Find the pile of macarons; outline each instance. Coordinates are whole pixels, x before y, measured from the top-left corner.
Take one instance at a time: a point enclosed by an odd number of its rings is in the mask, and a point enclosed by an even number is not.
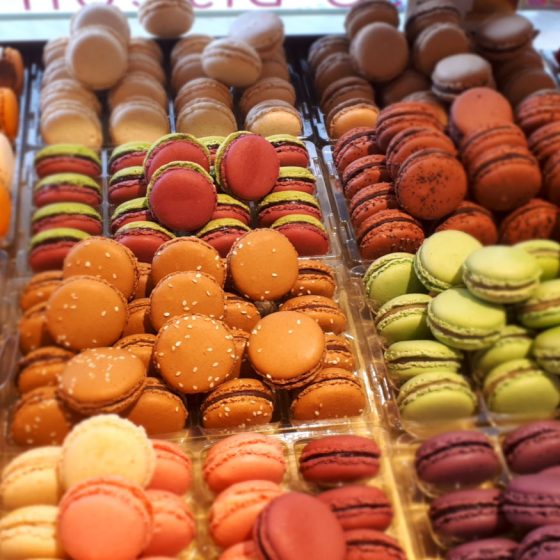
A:
[[[429,511],[433,537],[437,544],[447,550],[446,560],[464,560],[470,557],[483,557],[511,559],[546,558],[545,550],[553,557],[558,554],[558,543],[560,512],[557,495],[560,472],[560,422],[551,420],[531,423],[509,432],[498,439],[481,431],[459,431],[442,433],[428,439],[416,448],[414,465],[416,486],[430,504]]]
[[[374,261],[364,276],[365,291],[374,309],[376,327],[386,346],[385,358],[390,377],[395,387],[401,418],[406,421],[419,422],[472,417],[480,407],[474,387],[478,386],[488,414],[496,418],[507,417],[553,416],[560,402],[560,389],[555,349],[560,321],[557,304],[560,245],[550,240],[528,241],[515,246],[483,246],[473,237],[463,232],[449,230],[437,233],[426,239],[416,254],[394,253]]]
[[[272,229],[257,229],[238,239],[225,262],[214,247],[195,237],[175,238],[159,247],[150,265],[141,266],[130,249],[112,239],[92,236],[74,245],[64,259],[62,270],[33,275],[20,296],[19,345],[23,356],[15,382],[21,396],[14,406],[11,422],[11,439],[21,446],[58,444],[78,419],[101,413],[117,413],[144,427],[151,435],[183,431],[191,414],[191,424],[208,429],[228,429],[266,424],[283,418],[295,423],[362,415],[367,407],[363,382],[356,373],[356,361],[351,341],[346,337],[347,315],[335,300],[337,283],[333,268],[317,260],[300,259],[287,237]]]

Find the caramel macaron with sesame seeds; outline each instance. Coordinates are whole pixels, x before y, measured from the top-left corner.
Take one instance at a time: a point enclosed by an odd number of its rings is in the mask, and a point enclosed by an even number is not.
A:
[[[46,321],[47,329],[55,343],[64,348],[79,351],[90,348],[110,346],[120,338],[127,321],[128,316],[127,303],[121,291],[102,279],[86,276],[75,276],[64,280],[61,284],[52,294],[47,302],[46,313]]]
[[[261,318],[261,315],[258,309],[252,302],[233,293],[225,292],[225,302],[224,321],[229,327],[242,330],[248,333],[253,329]]]
[[[184,429],[188,416],[188,411],[181,397],[156,378],[150,377],[143,388],[139,397],[135,402],[124,414],[126,418],[135,424],[143,427],[150,436],[173,433]]]
[[[221,321],[203,315],[189,314],[170,319],[159,331],[154,348],[154,362],[157,370],[169,385],[180,392],[189,394],[206,393],[229,378],[236,362],[235,346],[231,330]]]
[[[250,335],[247,353],[251,364],[257,373],[263,377],[270,384],[279,388],[288,389],[298,388],[310,382],[322,367],[325,347],[325,338],[322,330],[315,320],[301,313],[288,311],[279,311],[266,316],[257,325]]]
[[[234,286],[241,295],[255,301],[275,301],[289,293],[296,281],[298,274],[298,253],[290,241],[283,234],[271,229],[257,229],[247,233],[237,240],[232,247],[227,259],[228,271]]]
[[[171,273],[163,278],[152,291],[150,298],[150,319],[153,326],[157,331],[171,318],[187,314],[198,314],[208,316],[215,319],[222,319],[224,315],[224,291],[212,276],[202,272],[192,271]]]
[[[220,286],[224,286],[226,275],[226,267],[217,250],[204,241],[195,237],[179,237],[162,244],[154,255],[152,262],[152,280],[154,285],[170,273],[181,271],[192,271],[203,272],[213,277]]]
[[[142,361],[137,357],[124,349],[109,347],[105,348],[96,348],[85,350],[68,361],[61,375],[58,387],[58,395],[69,408],[78,413],[85,416],[90,416],[102,413],[119,413],[131,406],[139,397],[146,382],[146,370]]]
[[[245,429],[266,424],[272,420],[274,409],[274,396],[272,391],[261,381],[254,379],[243,378],[230,380],[222,384],[209,393],[201,405],[202,424],[205,429],[222,429],[241,428]]]
[[[63,279],[78,275],[87,275],[103,279],[121,291],[126,300],[134,298],[138,284],[139,278],[138,262],[132,251],[120,243],[108,238],[100,237],[89,237],[89,238],[73,246],[71,251],[65,257],[63,267]]]

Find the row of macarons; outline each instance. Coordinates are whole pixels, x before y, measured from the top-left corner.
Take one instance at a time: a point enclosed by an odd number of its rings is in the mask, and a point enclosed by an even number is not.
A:
[[[35,546],[50,557],[58,557],[64,551],[77,560],[86,559],[93,543],[102,542],[107,553],[118,551],[123,560],[152,555],[176,556],[192,543],[196,536],[197,522],[192,512],[202,505],[209,506],[206,522],[213,544],[221,548],[236,547],[224,552],[221,558],[258,558],[259,541],[249,543],[259,522],[282,496],[291,496],[286,513],[293,515],[298,495],[288,493],[290,489],[303,487],[292,472],[288,477],[287,445],[281,439],[256,433],[241,433],[222,440],[210,447],[195,446],[189,453],[168,441],[149,440],[143,430],[115,416],[98,416],[82,422],[66,437],[61,447],[39,448],[16,457],[4,468],[0,485],[3,505],[9,512],[0,522],[4,536],[2,546],[3,557],[9,560]],[[322,558],[345,559],[345,536],[375,541],[382,551],[385,547],[399,551],[398,558],[406,557],[395,540],[381,532],[391,525],[393,513],[389,498],[381,488],[369,485],[369,480],[383,484],[383,478],[379,477],[381,450],[374,440],[359,436],[340,435],[313,439],[298,450],[299,471],[308,492],[323,490],[317,497],[301,502],[304,511],[317,512],[320,530],[327,529],[335,551],[324,550],[318,542],[308,545],[310,553],[323,552]],[[200,468],[204,486],[192,487],[194,454],[201,454]],[[286,538],[291,542],[299,535],[297,524],[289,530],[285,526],[279,542]],[[38,517],[48,529],[41,540],[32,528]],[[97,452],[85,462],[83,453],[89,450]],[[183,498],[190,488],[194,494],[190,501]],[[210,545],[200,539],[197,544],[207,550]],[[356,542],[356,552],[367,544]],[[100,520],[91,525],[92,515]],[[342,483],[348,485],[327,490]],[[40,490],[34,490],[40,480]]]
[[[366,294],[373,304],[376,328],[387,346],[386,360],[397,394],[397,402],[404,419],[414,421],[439,420],[472,416],[478,407],[477,398],[471,387],[471,380],[479,383],[490,413],[522,415],[554,414],[560,399],[554,348],[559,317],[555,301],[559,288],[557,276],[558,245],[551,241],[531,242],[518,247],[500,246],[482,247],[478,241],[464,232],[446,231],[434,234],[423,243],[416,255],[395,253],[374,261],[364,277]],[[468,352],[470,360],[477,372],[474,376],[466,364],[464,352]],[[532,343],[533,331],[542,331]],[[512,325],[516,317],[523,328]],[[548,247],[553,256],[548,259]]]

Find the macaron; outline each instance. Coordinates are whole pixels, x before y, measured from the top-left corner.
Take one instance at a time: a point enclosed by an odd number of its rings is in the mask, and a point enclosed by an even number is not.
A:
[[[67,144],[57,144],[44,147],[35,154],[34,161],[35,170],[39,178],[54,174],[65,173],[75,173],[88,176],[95,179],[101,175],[101,162],[99,156],[96,151],[81,145]]]
[[[303,167],[297,167],[288,166],[284,167],[280,167],[278,175],[274,186],[271,192],[295,191],[304,192],[308,194],[314,195],[316,191],[316,177],[311,171]]]
[[[227,219],[235,219],[240,221],[246,225],[249,226],[251,222],[251,210],[249,206],[240,200],[232,196],[222,193],[218,193],[217,198],[217,203],[216,208],[212,216],[212,220]]]
[[[153,214],[162,225],[176,231],[194,231],[205,225],[210,219],[216,207],[217,196],[213,180],[207,172],[196,163],[184,162],[171,162],[160,167],[153,175],[148,185],[147,194],[150,209]]]
[[[499,239],[501,243],[508,244],[513,244],[534,239],[547,239],[552,238],[557,228],[558,212],[557,206],[539,198],[535,198],[511,212],[503,218],[499,230]]]
[[[497,243],[498,239],[498,230],[491,212],[479,205],[469,201],[462,201],[454,212],[440,220],[435,229],[435,232],[450,230],[460,231],[468,234],[475,238],[483,245],[492,245]]]
[[[464,288],[452,288],[439,294],[431,300],[428,306],[427,319],[428,325],[434,337],[441,342],[455,348],[465,350],[477,350],[488,347],[495,343],[499,338],[501,330],[506,325],[506,312],[502,306],[479,300]]]
[[[134,198],[118,205],[113,212],[111,216],[111,231],[114,233],[123,226],[132,222],[145,221],[143,222],[155,221],[149,209],[148,201],[146,197],[140,197],[138,198]]]
[[[217,181],[224,191],[245,200],[258,200],[271,192],[279,175],[280,165],[279,159],[274,148],[270,142],[258,135],[245,132],[240,132],[229,135],[221,145],[216,155],[216,161],[215,165]]]
[[[216,249],[222,258],[226,258],[234,244],[244,235],[252,229],[242,221],[232,218],[211,219],[202,229],[200,229],[196,234],[197,237]]]
[[[42,231],[59,228],[70,228],[79,230],[87,233],[91,235],[98,235],[102,233],[103,226],[101,216],[95,209],[87,205],[79,203],[55,203],[41,207],[34,212],[31,219],[32,225],[32,232],[36,234]]]
[[[147,142],[137,142],[133,141],[116,147],[112,151],[108,161],[110,175],[114,175],[118,171],[124,168],[140,166],[142,165],[146,154],[150,146]]]
[[[88,238],[89,234],[81,230],[70,228],[55,228],[42,231],[34,235],[29,242],[28,262],[33,272],[39,272],[56,269],[61,269],[65,258],[73,246],[83,240]]]
[[[33,187],[33,202],[38,208],[50,204],[65,202],[70,202],[86,204],[96,208],[101,205],[101,187],[98,182],[88,176],[74,173],[59,173],[46,176],[40,179]]]
[[[267,139],[272,145],[275,148],[281,167],[290,166],[307,168],[310,163],[310,159],[308,151],[304,143],[294,136],[286,134],[278,134],[276,135],[268,136]]]

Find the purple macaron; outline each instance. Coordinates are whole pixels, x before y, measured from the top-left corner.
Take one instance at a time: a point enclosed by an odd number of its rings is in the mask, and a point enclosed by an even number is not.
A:
[[[509,433],[503,441],[503,451],[511,471],[521,474],[533,474],[549,467],[560,465],[560,421],[551,420],[534,422],[521,427]]]
[[[513,479],[506,488],[503,494],[503,510],[506,517],[511,524],[522,529],[529,529],[552,524],[560,524],[560,487],[558,476],[551,474],[522,475]]]
[[[494,536],[500,533],[507,525],[501,511],[500,504],[501,492],[496,489],[472,489],[452,492],[439,497],[432,501],[429,512],[430,517],[434,531],[443,539],[447,541],[463,541]]]
[[[446,556],[446,560],[514,560],[516,551],[518,546],[516,542],[505,538],[493,538],[475,541],[460,545],[449,550]]]
[[[558,560],[560,557],[560,525],[556,524],[543,527],[534,530],[527,535],[520,544],[516,556],[516,560]]]
[[[449,432],[435,436],[425,441],[418,449],[416,453],[415,465],[417,473],[419,479],[427,483],[443,486],[462,485],[477,485],[483,482],[495,478],[500,472],[500,462],[491,442],[485,434],[477,431],[466,431]]]

